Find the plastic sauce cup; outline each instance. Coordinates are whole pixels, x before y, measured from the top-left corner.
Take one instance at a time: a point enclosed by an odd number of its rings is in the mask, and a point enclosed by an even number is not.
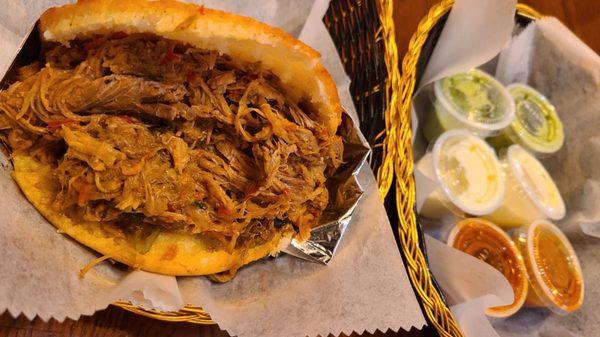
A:
[[[465,130],[459,130],[446,131],[439,137],[431,150],[418,162],[417,167],[425,176],[436,183],[434,191],[427,196],[419,211],[421,215],[433,219],[440,219],[450,215],[460,215],[469,214],[479,216],[491,213],[500,205],[504,195],[505,184],[499,161],[493,149],[481,139]]]
[[[543,156],[556,152],[563,146],[564,140],[563,126],[554,106],[540,93],[536,90],[524,84],[515,83],[508,86],[507,88],[515,103],[515,117],[512,123],[508,127],[503,130],[501,134],[488,140],[492,145],[498,149],[509,146],[512,144],[518,144],[537,156]]]
[[[582,271],[577,257],[571,244],[562,232],[553,224],[545,220],[537,220],[530,224],[518,229],[515,233],[514,240],[522,255],[528,272],[530,289],[524,306],[539,307],[546,307],[557,314],[564,314],[575,311],[581,306],[584,296],[584,281]]]
[[[484,217],[499,225],[505,227],[514,227],[528,224],[537,219],[561,220],[565,215],[565,206],[559,191],[550,175],[541,163],[532,155],[518,145],[511,145],[501,157],[502,166],[506,179],[506,191],[502,202],[498,209]]]
[[[513,303],[508,305],[489,308],[486,309],[486,314],[495,317],[507,317],[512,315],[518,311],[523,305],[527,296],[528,288],[528,280],[527,271],[521,254],[512,240],[503,230],[494,224],[483,219],[475,218],[468,218],[457,223],[450,233],[447,244],[453,247],[477,258],[487,263],[502,273],[513,287],[514,297]]]
[[[453,129],[466,129],[481,137],[486,137],[496,135],[510,124],[514,118],[515,112],[514,101],[504,86],[490,75],[479,70],[475,69],[444,78],[435,82],[432,98],[433,109],[424,126],[424,135],[430,142],[434,140],[445,131]]]

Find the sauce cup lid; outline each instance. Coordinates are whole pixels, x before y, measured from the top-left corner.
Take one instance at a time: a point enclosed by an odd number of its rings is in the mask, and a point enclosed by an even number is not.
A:
[[[442,106],[455,118],[465,125],[475,129],[486,131],[497,131],[505,128],[513,121],[515,113],[514,101],[505,87],[492,76],[478,69],[473,69],[466,72],[459,73],[439,80],[434,83],[434,94]]]
[[[539,210],[548,218],[554,220],[560,220],[565,216],[566,210],[564,202],[560,193],[554,181],[548,172],[539,160],[520,146],[515,144],[509,147],[506,152],[507,165],[514,175],[521,188],[532,201]]]
[[[453,247],[477,258],[489,264],[503,274],[512,286],[514,293],[514,300],[512,304],[485,309],[487,315],[495,317],[507,317],[517,312],[523,305],[527,296],[528,286],[528,280],[527,271],[521,254],[512,240],[501,228],[489,221],[478,218],[467,218],[457,223],[450,233],[447,244]]]
[[[562,146],[564,142],[564,135],[563,126],[554,106],[548,100],[545,96],[533,88],[524,84],[514,83],[507,87],[508,90],[515,103],[515,117],[509,127],[513,131],[506,134],[515,142],[537,153],[552,153],[558,151]]]
[[[448,199],[458,208],[465,213],[478,216],[486,215],[497,209],[503,200],[505,189],[505,182],[500,163],[493,149],[484,141],[480,138],[463,129],[454,129],[445,132],[437,139],[433,147],[432,154],[433,168],[440,187]]]
[[[583,274],[576,254],[570,242],[558,227],[545,220],[537,220],[517,231],[515,241],[523,256],[528,272],[530,284],[540,300],[552,311],[559,314],[565,314],[576,310],[581,306],[584,296],[584,283]]]

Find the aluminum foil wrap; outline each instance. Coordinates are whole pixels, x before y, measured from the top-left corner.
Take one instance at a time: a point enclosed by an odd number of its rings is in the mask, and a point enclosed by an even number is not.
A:
[[[284,252],[297,257],[314,262],[326,264],[331,260],[352,218],[353,213],[364,192],[356,177],[361,168],[365,164],[370,153],[370,148],[357,126],[345,112],[342,117],[342,123],[338,131],[344,140],[344,146],[343,163],[327,181],[330,201],[322,216],[321,223],[312,229],[310,238],[302,244],[293,239],[291,244]]]
[[[312,229],[310,238],[301,244],[294,239],[290,246],[282,252],[310,261],[326,264],[331,260],[337,248],[348,225],[352,219],[352,215],[364,191],[360,186],[356,177],[361,168],[365,163],[370,153],[370,149],[368,143],[350,116],[344,112],[338,134],[342,136],[344,143],[343,163],[327,181],[330,200],[328,206],[324,211],[319,224]],[[40,52],[42,48],[36,23],[21,46],[13,62],[0,81],[0,89],[8,87],[14,80],[14,76],[19,68],[39,59]]]

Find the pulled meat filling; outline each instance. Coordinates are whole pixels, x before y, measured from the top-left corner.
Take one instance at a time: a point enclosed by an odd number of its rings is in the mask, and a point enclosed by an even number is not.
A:
[[[340,137],[329,133],[318,123],[313,113],[302,108],[285,93],[277,77],[263,69],[260,64],[237,62],[229,56],[145,34],[112,34],[53,48],[46,53],[44,67],[34,64],[19,69],[19,80],[0,93],[0,130],[2,139],[13,153],[25,152],[52,166],[59,189],[53,206],[56,210],[84,220],[105,222],[119,226],[125,231],[137,233],[149,228],[207,235],[217,239],[230,249],[253,247],[270,239],[275,232],[291,226],[305,239],[328,203],[327,177],[342,161],[342,143]]]

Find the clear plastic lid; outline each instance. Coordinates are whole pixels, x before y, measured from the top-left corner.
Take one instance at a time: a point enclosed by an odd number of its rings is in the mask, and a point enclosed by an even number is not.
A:
[[[491,76],[484,72],[476,69],[456,74],[436,81],[434,85],[434,94],[444,108],[454,117],[468,126],[478,129],[492,131],[503,129],[509,125],[514,118],[515,105],[512,98],[504,86]]]
[[[513,303],[503,306],[489,308],[485,311],[488,315],[496,317],[507,317],[518,311],[522,306],[527,296],[528,286],[528,278],[526,268],[520,252],[509,236],[500,228],[491,222],[483,219],[475,218],[469,218],[458,222],[451,232],[447,243],[451,246],[483,261],[490,265],[503,274],[512,286],[514,293],[514,299]]]
[[[499,207],[504,195],[505,185],[499,161],[493,149],[481,139],[462,129],[457,129],[444,132],[435,142],[432,152],[432,158],[434,171],[441,188],[446,196],[454,205],[465,213],[479,216],[489,214]]]
[[[554,220],[559,220],[563,218],[566,212],[564,202],[557,187],[549,173],[539,161],[535,157],[518,145],[514,144],[509,147],[507,151],[506,156],[509,168],[513,173],[521,187],[536,206],[547,218]]]
[[[572,246],[564,234],[553,224],[545,220],[537,220],[531,224],[519,229],[516,233],[515,243],[522,253],[528,272],[530,285],[540,301],[555,313],[563,314],[577,310],[581,306],[584,296],[584,283],[583,274],[578,259]]]
[[[557,151],[562,147],[564,140],[563,126],[557,114],[554,106],[540,93],[534,89],[524,84],[515,83],[508,86],[507,88],[515,103],[515,117],[513,121],[510,125],[511,132],[507,133],[512,141],[538,153],[552,153]]]

